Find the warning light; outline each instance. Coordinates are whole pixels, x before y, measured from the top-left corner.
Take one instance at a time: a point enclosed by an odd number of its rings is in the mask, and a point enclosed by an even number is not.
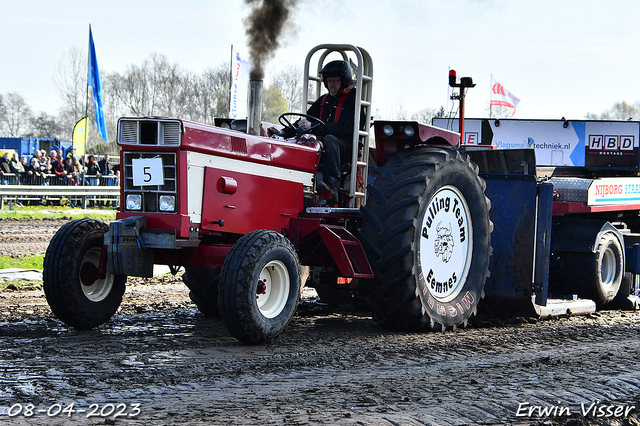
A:
[[[454,70],[450,70],[449,73],[449,84],[451,87],[455,87],[456,81],[456,71]]]

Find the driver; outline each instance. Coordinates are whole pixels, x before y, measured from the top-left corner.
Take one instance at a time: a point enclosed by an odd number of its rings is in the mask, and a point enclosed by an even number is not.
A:
[[[354,71],[348,62],[343,60],[338,60],[327,63],[320,72],[324,84],[328,92],[316,100],[308,110],[307,114],[323,121],[326,125],[322,128],[312,130],[322,141],[325,151],[324,158],[323,181],[318,182],[317,186],[319,190],[331,190],[331,204],[337,204],[340,185],[341,163],[351,161],[354,126],[354,119],[356,99],[355,86],[356,80]],[[313,126],[311,122],[303,118],[296,123],[301,130],[306,130]],[[285,128],[285,136],[293,137],[293,130]]]

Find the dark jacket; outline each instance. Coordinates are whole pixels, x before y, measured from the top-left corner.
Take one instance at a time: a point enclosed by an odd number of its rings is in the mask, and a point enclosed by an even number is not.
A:
[[[7,161],[4,157],[0,157],[0,171],[4,173],[11,173],[11,171],[9,161]]]
[[[41,168],[39,164],[37,162],[35,166],[31,164],[27,166],[25,172],[31,176],[35,177],[34,178],[41,175]]]
[[[95,163],[87,162],[86,166],[85,167],[85,175],[96,176],[99,172],[99,167],[97,163]]]
[[[99,161],[98,160],[99,169],[99,173],[102,175],[109,175],[110,173],[110,163],[104,159],[103,159]]]
[[[57,159],[51,161],[51,172],[59,176],[61,176],[65,174],[64,168],[64,164]]]
[[[356,90],[352,89],[347,94],[341,106],[341,111],[339,116],[337,122],[333,122],[337,112],[337,108],[343,93],[342,91],[337,97],[333,97],[327,93],[316,100],[308,110],[307,114],[320,119],[326,124],[325,131],[318,136],[333,135],[351,144],[353,137],[353,127],[356,97]],[[322,117],[319,115],[322,109]]]

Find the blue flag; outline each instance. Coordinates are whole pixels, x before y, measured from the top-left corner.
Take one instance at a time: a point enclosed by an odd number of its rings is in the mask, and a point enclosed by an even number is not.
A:
[[[103,108],[102,97],[102,91],[100,81],[98,66],[92,34],[90,25],[89,63],[88,70],[88,85],[93,88],[94,102],[94,106],[98,131],[104,140],[108,141],[106,125]]]

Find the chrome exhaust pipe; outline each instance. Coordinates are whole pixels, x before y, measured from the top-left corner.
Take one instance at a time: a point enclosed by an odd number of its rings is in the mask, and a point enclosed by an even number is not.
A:
[[[254,135],[261,135],[261,128],[262,124],[261,120],[262,100],[262,90],[263,80],[249,80],[249,106],[247,128],[247,133]]]

